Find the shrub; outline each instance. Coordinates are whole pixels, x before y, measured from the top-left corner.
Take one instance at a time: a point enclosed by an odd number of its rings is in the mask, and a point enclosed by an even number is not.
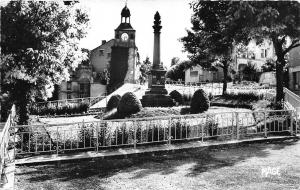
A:
[[[177,90],[172,90],[174,91],[170,92],[169,96],[170,94],[171,98],[173,99],[181,105],[183,102],[183,97]]]
[[[142,109],[142,105],[140,101],[136,96],[135,94],[131,92],[126,92],[122,97],[117,108],[117,112],[121,115],[127,116],[133,114],[137,113],[138,112]]]
[[[106,111],[109,111],[113,109],[113,108],[117,108],[119,103],[121,99],[121,96],[119,95],[112,95],[107,104]]]
[[[117,109],[118,108],[113,108],[113,109],[105,113],[102,117],[103,120],[107,120],[118,119],[122,119],[125,118],[120,116],[122,115],[118,114]]]
[[[191,101],[191,106],[190,104],[191,109],[190,109],[192,114],[202,113],[203,112],[208,110],[209,106],[210,103],[207,95],[203,89],[198,89],[194,94]]]
[[[255,101],[262,100],[264,98],[263,94],[259,94],[252,92],[248,93],[242,92],[238,92],[240,93],[229,93],[222,95],[223,98],[228,99],[232,99],[242,101]]]
[[[40,108],[36,107],[32,107],[30,111],[32,113],[30,114],[41,115],[60,115],[71,114],[75,114],[87,112],[88,108],[89,108],[89,104],[87,103],[80,103],[80,104],[72,106],[68,105],[65,105],[61,107],[44,107]]]
[[[190,94],[183,94],[183,99],[184,103],[189,102],[191,101],[192,95]]]
[[[80,130],[78,134],[78,144],[80,148],[84,148],[93,147],[94,128],[93,124],[89,124],[91,125],[83,125],[80,129]]]

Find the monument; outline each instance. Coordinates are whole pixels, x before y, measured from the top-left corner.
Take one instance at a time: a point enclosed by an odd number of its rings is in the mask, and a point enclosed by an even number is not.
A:
[[[153,60],[153,64],[151,70],[151,74],[149,75],[148,82],[148,88],[141,100],[143,107],[166,107],[173,106],[174,102],[168,94],[168,93],[165,87],[165,75],[166,71],[160,61],[160,31],[162,27],[161,24],[160,16],[158,12],[157,11],[154,17],[154,23],[153,27],[154,31],[154,41]]]

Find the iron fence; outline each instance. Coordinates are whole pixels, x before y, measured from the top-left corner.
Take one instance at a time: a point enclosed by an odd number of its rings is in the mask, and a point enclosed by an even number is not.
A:
[[[182,81],[166,81],[166,87],[169,91],[176,90],[180,92],[183,96],[192,96],[195,91],[201,88],[202,89],[213,96],[220,95],[222,95],[223,89],[223,83],[214,83],[194,82],[188,82],[186,83]],[[228,84],[226,92],[229,93],[251,93],[255,92],[263,95],[264,99],[270,99],[274,96],[276,92],[276,88],[275,87],[265,86],[246,86],[230,85]]]
[[[169,144],[181,141],[197,140],[200,141],[216,141],[251,138],[258,137],[266,137],[276,135],[294,135],[299,129],[292,117],[294,112],[290,110],[276,110],[278,111],[236,112],[229,112],[209,114],[200,114],[165,117],[126,119],[91,122],[67,123],[63,124],[47,125],[15,126],[16,133],[14,133],[15,140],[16,156],[24,154],[32,154],[49,152],[58,154],[70,151],[91,150],[97,151],[117,147],[136,147],[142,145],[165,144]]]
[[[0,133],[0,174],[1,172],[0,180],[2,180],[2,178],[6,161],[7,156],[8,158],[8,153],[9,143],[11,139],[10,136],[11,132],[10,130],[14,122],[15,114],[16,114],[15,110],[15,106],[13,105],[10,111],[10,113],[7,119],[1,132]]]
[[[72,99],[58,100],[52,101],[38,102],[33,105],[39,108],[49,108],[54,107],[52,108],[67,106],[71,106],[69,107],[75,106],[81,104],[87,104],[90,106],[94,105],[96,103],[101,100],[105,98],[107,96],[99,96],[97,97],[76,98]]]

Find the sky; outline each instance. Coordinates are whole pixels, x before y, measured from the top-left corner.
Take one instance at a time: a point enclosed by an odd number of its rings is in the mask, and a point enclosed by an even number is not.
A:
[[[190,20],[192,12],[189,6],[190,0],[127,0],[127,6],[130,10],[131,14],[131,25],[136,31],[136,47],[137,45],[141,57],[141,61],[145,60],[146,56],[150,57],[151,63],[153,58],[153,43],[154,39],[153,28],[154,14],[158,11],[161,16],[162,27],[161,34],[161,61],[165,66],[169,67],[173,57],[178,57],[182,60],[187,60],[187,53],[183,51],[183,45],[178,39],[186,35],[186,29],[190,29],[192,27]],[[80,5],[88,12],[90,19],[90,24],[86,38],[82,39],[80,45],[82,47],[91,50],[101,45],[102,40],[109,40],[114,38],[114,31],[120,23],[121,17],[121,11],[125,5],[126,0],[86,0],[84,1],[80,1]]]

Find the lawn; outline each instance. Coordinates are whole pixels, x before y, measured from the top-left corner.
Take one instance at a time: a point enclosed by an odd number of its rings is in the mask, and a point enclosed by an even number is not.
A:
[[[213,150],[203,149],[195,149],[178,153],[159,154],[151,156],[130,157],[126,159],[103,159],[92,161],[85,161],[74,163],[66,163],[58,167],[54,165],[24,166],[17,167],[15,177],[15,188],[20,190],[25,189],[79,189],[105,189],[109,190],[118,189],[189,189],[193,190],[208,189],[300,189],[300,141],[287,140],[275,143],[258,143],[247,145],[240,145],[230,148],[222,148]]]

